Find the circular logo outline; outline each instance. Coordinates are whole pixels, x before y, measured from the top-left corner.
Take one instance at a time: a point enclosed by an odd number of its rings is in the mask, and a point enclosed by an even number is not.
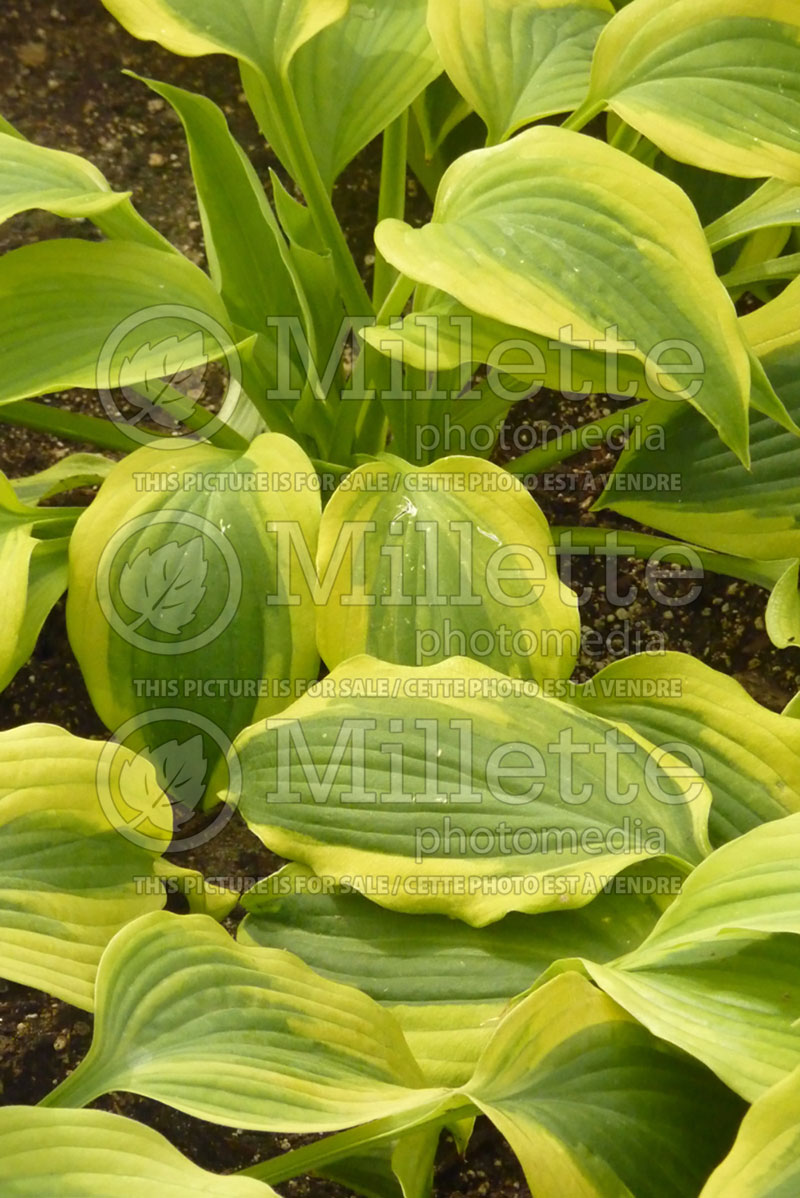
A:
[[[95,589],[99,605],[108,624],[120,638],[133,647],[160,656],[181,656],[201,649],[216,640],[229,626],[237,613],[243,590],[243,577],[241,563],[233,546],[220,529],[199,514],[181,509],[167,508],[140,514],[129,521],[115,532],[105,546],[98,562],[95,579]],[[131,626],[126,624],[115,607],[110,585],[111,570],[122,545],[144,527],[150,528],[159,524],[187,525],[209,539],[225,560],[230,585],[227,598],[221,612],[210,627],[186,641],[169,643],[153,640],[131,631]]]
[[[132,441],[153,448],[174,450],[177,438],[144,432],[134,423],[123,416],[113,397],[115,386],[112,377],[112,364],[115,351],[130,332],[154,320],[168,318],[184,320],[211,337],[222,352],[221,357],[207,360],[224,361],[228,371],[228,382],[218,414],[208,413],[210,420],[201,430],[186,430],[183,436],[193,444],[205,442],[226,425],[225,412],[237,404],[243,393],[243,373],[241,359],[237,346],[231,344],[231,338],[220,322],[201,310],[178,304],[162,304],[152,306],[132,314],[117,324],[107,336],[98,356],[95,374],[95,386],[106,414],[115,426],[126,430]],[[201,405],[194,400],[195,409]]]
[[[199,713],[183,708],[161,708],[141,713],[126,720],[103,744],[95,772],[96,789],[101,809],[114,830],[139,847],[159,854],[187,852],[206,844],[227,826],[237,810],[242,796],[242,769],[239,757],[230,738],[212,721]],[[175,841],[179,829],[174,829],[170,842],[141,833],[124,819],[114,800],[111,782],[113,761],[122,748],[137,757],[141,752],[129,748],[124,743],[127,736],[149,725],[170,720],[191,725],[196,731],[205,732],[220,748],[228,770],[229,780],[228,793],[216,818],[202,831],[180,841]]]

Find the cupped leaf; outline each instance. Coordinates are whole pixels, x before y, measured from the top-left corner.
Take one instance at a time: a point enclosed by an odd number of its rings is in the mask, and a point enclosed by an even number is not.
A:
[[[114,815],[120,792],[120,771],[134,759],[132,754],[122,749],[113,775],[98,773],[104,744],[85,740],[48,725],[29,725],[0,735],[0,973],[5,978],[38,988],[86,1010],[92,1009],[96,970],[104,948],[119,929],[136,917],[165,905],[165,891],[156,871],[160,856],[169,845],[169,836],[161,835],[160,850],[144,850],[120,834]],[[156,786],[152,773],[145,766],[139,786]],[[150,827],[151,836],[157,842],[157,829]]]
[[[45,1105],[84,1105],[104,1092],[124,1090],[148,1096],[185,1112],[227,1126],[276,1131],[331,1131],[426,1105],[444,1095],[426,1088],[394,1017],[359,991],[321,978],[290,953],[237,945],[217,923],[205,916],[180,917],[161,912],[139,919],[116,937],[104,955],[97,979],[95,1033],[90,1053],[67,1080],[45,1100]]]
[[[465,155],[448,170],[439,189],[432,222],[419,230],[394,220],[379,224],[375,241],[385,258],[414,280],[441,289],[477,314],[560,341],[606,352],[623,352],[643,364],[675,398],[685,398],[701,412],[743,461],[747,459],[747,410],[750,392],[750,363],[731,302],[715,274],[710,252],[694,209],[680,189],[623,153],[595,140],[558,128],[542,127],[525,132],[501,146]]]
[[[741,238],[762,230],[800,224],[800,185],[787,183],[780,179],[770,179],[741,203],[706,227],[706,235],[713,250],[717,250]]]
[[[0,574],[5,581],[3,624],[0,628],[0,690],[4,689],[32,655],[46,619],[67,588],[69,537],[38,540],[18,527],[0,537]]]
[[[606,105],[673,158],[722,173],[757,178],[772,176],[800,183],[800,13],[792,0],[670,0],[635,0],[613,18],[600,37],[595,54],[587,110]]]
[[[448,457],[418,471],[396,457],[364,465],[348,476],[327,505],[320,530],[318,573],[322,585],[317,616],[317,635],[321,655],[330,668],[361,652],[398,665],[430,665],[456,655],[474,658],[516,678],[562,678],[571,675],[580,649],[580,619],[575,594],[559,580],[551,532],[544,515],[519,481],[499,467],[476,458]]]
[[[64,218],[88,218],[109,236],[140,242],[157,249],[175,252],[170,244],[138,214],[131,204],[129,192],[115,192],[100,171],[85,159],[76,155],[33,144],[18,134],[0,131],[0,222],[29,209],[43,209]]]
[[[705,1070],[660,1042],[577,973],[568,973],[557,978],[516,1006],[502,1021],[465,1090],[504,1135],[519,1158],[536,1198],[633,1198],[691,1198],[731,1143],[743,1105]]]
[[[762,826],[720,848],[689,876],[678,899],[668,908],[645,943],[625,957],[608,965],[584,962],[599,985],[649,1029],[703,1061],[730,1087],[752,1102],[800,1064],[800,1032],[795,1021],[800,992],[800,900],[796,879],[796,863],[800,840],[800,816],[794,815]]]
[[[645,742],[590,714],[537,694],[537,685],[517,682],[464,658],[421,669],[393,666],[364,657],[343,664],[280,717],[247,730],[234,745],[243,771],[242,813],[253,831],[275,852],[309,866],[318,874],[349,882],[381,906],[412,912],[441,912],[481,927],[512,911],[538,912],[585,906],[606,883],[629,865],[658,858],[695,863],[707,852],[708,789],[695,775]]]
[[[446,71],[471,106],[479,113],[488,127],[490,143],[500,142],[533,120],[578,108],[588,89],[592,56],[600,32],[614,10],[609,0],[521,0],[429,0],[428,26]]]
[[[5,1198],[40,1198],[47,1193],[58,1193],[59,1198],[151,1198],[155,1188],[163,1198],[279,1198],[271,1188],[248,1178],[216,1176],[194,1165],[157,1132],[137,1122],[101,1110],[60,1111],[29,1107],[6,1107],[0,1110],[0,1185]]]
[[[798,558],[800,551],[800,439],[768,414],[751,411],[750,420],[751,469],[747,470],[719,442],[696,413],[663,404],[652,404],[647,418],[653,426],[663,428],[664,439],[657,451],[646,443],[630,444],[621,457],[596,508],[607,507],[695,544],[757,560]],[[798,330],[800,284],[792,284],[779,298],[741,322],[763,360],[763,364],[790,417],[800,421],[800,337]],[[672,479],[668,489],[653,484],[659,477]]]
[[[709,829],[712,842],[719,845],[763,823],[800,811],[800,727],[787,717],[773,713],[751,698],[738,682],[684,653],[638,654],[610,665],[576,690],[574,700],[581,708],[633,729],[648,741],[686,759],[708,784],[712,795]]]
[[[186,258],[118,240],[99,244],[60,238],[11,251],[0,259],[0,308],[4,369],[0,389],[0,402],[8,402],[67,387],[114,388],[136,351],[136,368],[127,381],[134,385],[152,374],[163,375],[165,352],[173,338],[185,342],[180,365],[185,370],[238,352],[224,305],[207,276]],[[31,355],[29,347],[34,340],[38,351]],[[193,334],[188,344],[187,327]]]
[[[76,526],[71,546],[67,617],[69,636],[97,711],[111,731],[123,728],[134,748],[146,747],[160,772],[163,788],[192,811],[213,781],[215,765],[221,764],[235,734],[255,720],[278,711],[317,678],[319,662],[314,639],[314,612],[310,590],[298,580],[290,602],[276,546],[266,527],[270,520],[293,524],[314,551],[321,507],[314,468],[299,446],[279,434],[263,434],[244,453],[173,439],[170,449],[141,449],[118,464]],[[234,770],[223,777],[219,785],[237,793]]]
[[[800,1189],[800,1068],[758,1099],[745,1116],[731,1152],[715,1171],[702,1191],[701,1198],[726,1198],[734,1192],[738,1198],[791,1198]]]
[[[650,864],[625,872],[584,909],[532,916],[512,914],[488,929],[471,928],[440,915],[409,915],[383,909],[356,892],[339,890],[301,866],[291,865],[261,882],[241,900],[248,912],[237,936],[244,943],[292,951],[322,975],[359,988],[393,1011],[429,1084],[464,1085],[511,999],[526,990],[555,960],[591,955],[608,961],[640,945],[680,885],[679,875],[665,867],[661,874]]]

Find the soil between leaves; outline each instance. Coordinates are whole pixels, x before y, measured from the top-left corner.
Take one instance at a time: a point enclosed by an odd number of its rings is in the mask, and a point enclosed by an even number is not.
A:
[[[128,37],[96,0],[24,0],[6,5],[0,18],[0,112],[36,143],[87,155],[118,189],[132,189],[138,209],[194,261],[205,263],[183,134],[169,107],[120,71],[126,68],[210,95],[222,108],[263,179],[277,163],[262,141],[243,100],[235,66],[225,58],[181,59]],[[612,639],[597,653],[584,652],[578,676],[587,678],[613,658],[657,646],[689,652],[737,678],[764,705],[779,711],[800,687],[800,650],[777,651],[769,644],[763,622],[766,593],[743,583],[710,575],[692,604],[668,606],[648,594],[643,563],[622,561],[616,583],[622,593],[633,584],[639,593],[627,609],[609,602],[603,559],[578,558],[573,569],[574,584],[593,591],[582,611],[584,624]],[[91,1040],[91,1017],[36,991],[0,980],[0,1103],[36,1103],[78,1063]],[[36,721],[55,722],[84,737],[104,736],[68,646],[61,603],[46,625],[35,654],[0,698],[0,729]],[[213,1127],[132,1095],[116,1095],[97,1104],[149,1123],[200,1165],[218,1171],[236,1170],[291,1147],[298,1140]],[[435,1198],[525,1198],[529,1193],[514,1157],[493,1130],[481,1121],[465,1163],[444,1145]],[[588,510],[614,457],[601,448],[571,462],[569,470],[547,472],[533,493],[554,523],[597,524]],[[371,147],[337,190],[336,202],[366,275],[372,263],[371,233],[376,209],[378,149]],[[278,863],[237,819],[191,860],[179,859],[215,877],[252,878],[268,875]],[[574,404],[552,396],[516,408],[507,428],[511,448],[499,461],[523,452],[541,425],[571,426],[612,410],[612,402],[594,399]],[[34,472],[83,447],[0,425],[0,467],[12,477]],[[0,251],[53,236],[97,236],[86,222],[64,222],[39,211],[18,217],[0,229]],[[296,1198],[349,1198],[347,1191],[321,1180],[297,1180],[280,1188]],[[103,415],[95,396],[74,392],[56,399],[75,409]],[[424,219],[425,203],[413,180],[408,187],[411,210]],[[630,527],[611,513],[601,514],[604,526]],[[673,598],[686,593],[687,583],[667,584]]]

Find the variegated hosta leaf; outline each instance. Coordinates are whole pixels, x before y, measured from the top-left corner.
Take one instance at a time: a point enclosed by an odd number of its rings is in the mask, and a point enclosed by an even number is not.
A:
[[[335,1130],[441,1101],[447,1093],[427,1089],[394,1017],[359,991],[322,978],[290,953],[236,944],[217,923],[205,916],[176,916],[162,912],[139,919],[116,937],[104,955],[97,979],[95,1033],[89,1055],[44,1104],[84,1105],[105,1092],[124,1090],[148,1096],[192,1115],[225,1125],[260,1130],[305,1132]]]
[[[29,209],[43,209],[64,218],[88,218],[109,236],[140,242],[157,249],[172,251],[171,245],[136,212],[131,203],[129,192],[115,192],[100,171],[84,158],[31,143],[18,134],[0,131],[0,222]]]
[[[639,946],[679,887],[679,875],[665,866],[659,876],[653,864],[632,869],[621,876],[618,891],[612,888],[578,911],[531,916],[512,914],[488,929],[475,929],[438,915],[410,915],[384,910],[357,893],[334,890],[304,867],[292,864],[259,884],[242,899],[248,913],[237,935],[241,942],[292,951],[323,976],[358,987],[390,1009],[399,1022],[414,1055],[430,1085],[464,1085],[508,1004],[558,959],[590,955],[608,961]]]
[[[501,1131],[521,1161],[533,1193],[543,1198],[691,1198],[729,1146],[742,1111],[742,1105],[702,1067],[663,1044],[575,972],[558,977],[515,1007],[499,1026],[465,1091]]]
[[[145,746],[160,766],[164,789],[192,810],[210,784],[213,803],[215,764],[221,765],[234,735],[254,720],[280,710],[317,677],[319,661],[314,640],[314,613],[310,590],[300,578],[293,589],[295,604],[286,601],[287,583],[266,524],[273,519],[293,523],[314,551],[321,508],[313,465],[296,443],[278,434],[264,434],[243,453],[175,439],[171,449],[141,449],[118,464],[76,526],[71,545],[67,617],[69,634],[95,707],[107,726],[134,747]],[[227,778],[220,776],[219,787],[237,792],[233,764]]]
[[[245,731],[234,746],[243,772],[242,813],[253,831],[275,852],[306,865],[320,875],[347,881],[380,905],[396,910],[445,913],[477,926],[494,922],[510,911],[536,912],[585,906],[607,882],[631,864],[665,857],[677,864],[698,862],[708,849],[706,829],[710,796],[704,784],[682,765],[677,778],[674,760],[603,720],[536,693],[536,685],[517,682],[462,657],[422,669],[393,666],[362,656],[342,665],[280,717]]]
[[[5,1198],[38,1198],[57,1193],[59,1198],[152,1198],[154,1191],[162,1198],[279,1198],[271,1188],[248,1178],[216,1176],[194,1165],[157,1132],[137,1122],[101,1110],[68,1111],[47,1110],[33,1107],[7,1107],[0,1109],[0,1187]]]
[[[121,749],[114,772],[101,782],[98,773],[103,743],[84,740],[48,725],[30,725],[0,734],[0,976],[33,986],[82,1008],[92,1009],[96,969],[104,948],[119,929],[142,914],[164,906],[165,894],[158,877],[159,855],[168,848],[169,838],[144,819],[153,840],[161,843],[160,850],[144,850],[120,835],[113,816],[120,789],[120,775],[129,767],[134,755]],[[139,794],[156,785],[153,771],[144,766]]]
[[[768,415],[752,412],[750,420],[751,469],[746,471],[731,452],[724,449],[696,413],[661,404],[651,406],[651,422],[664,427],[665,441],[656,452],[644,445],[630,445],[623,453],[597,507],[607,507],[690,542],[753,559],[790,559],[800,556],[800,440]],[[800,280],[790,284],[780,297],[741,321],[790,417],[800,421]],[[679,486],[666,490],[647,484],[657,477],[678,477]]]
[[[787,183],[780,179],[769,179],[739,205],[707,226],[705,232],[712,249],[717,250],[745,236],[766,229],[800,224],[800,186]]]
[[[572,672],[580,650],[580,618],[575,594],[560,581],[550,529],[542,512],[519,481],[497,466],[471,457],[448,457],[418,471],[396,457],[367,464],[352,473],[326,506],[320,530],[318,573],[323,585],[316,618],[319,650],[329,668],[361,652],[400,665],[430,665],[456,655],[473,657],[514,678],[567,678]]]
[[[323,179],[329,187],[357,153],[406,109],[443,70],[426,25],[427,0],[351,0],[346,16],[326,28],[298,51],[289,71],[291,85],[313,153]]]
[[[286,249],[262,185],[244,151],[231,134],[222,110],[206,97],[150,79],[141,80],[153,91],[164,98],[180,117],[186,134],[211,275],[233,320],[244,327],[264,334],[268,316],[300,314],[293,280],[285,263]]]
[[[573,701],[585,710],[631,728],[652,743],[684,757],[711,787],[712,800],[709,827],[712,842],[718,845],[739,836],[762,823],[800,811],[800,725],[759,705],[735,680],[682,653],[634,655],[605,668],[590,681],[576,689]]]
[[[432,38],[449,76],[487,125],[491,144],[506,139],[524,125],[540,118],[577,108],[587,93],[593,51],[600,32],[614,10],[609,0],[451,0],[429,0],[428,23]]]
[[[797,885],[797,858],[800,851],[800,814],[761,826],[719,849],[687,878],[682,893],[666,911],[647,940],[624,958],[605,966],[586,961],[586,967],[600,986],[655,1034],[684,1049],[713,1069],[728,1086],[752,1102],[800,1064],[800,1030],[796,1024],[800,993],[800,890]]]
[[[673,158],[722,173],[758,178],[773,175],[792,182],[800,181],[800,12],[792,0],[663,0],[635,0],[611,20],[599,39],[594,59],[588,107],[605,104]]]
[[[121,370],[135,360],[135,369],[127,369],[131,386],[152,376],[161,378],[165,372],[165,352],[176,338],[183,345],[179,369],[187,370],[238,352],[224,305],[208,277],[186,258],[132,243],[112,241],[98,244],[61,238],[13,250],[0,258],[0,317],[4,368],[0,385],[0,402],[4,403],[68,387],[113,388],[119,383]],[[29,346],[35,340],[37,352],[31,355]]]
[[[756,1101],[745,1116],[731,1153],[715,1171],[702,1191],[701,1198],[727,1198],[734,1193],[739,1198],[792,1198],[800,1189],[800,1068]]]
[[[669,393],[695,405],[743,461],[747,459],[747,413],[750,391],[750,363],[729,297],[716,276],[710,252],[695,211],[681,190],[627,155],[592,138],[548,126],[524,132],[503,145],[463,156],[448,170],[439,189],[432,222],[419,230],[395,220],[380,223],[375,240],[383,257],[414,280],[442,290],[477,314],[563,342],[589,341],[589,348],[622,352],[645,364]]]

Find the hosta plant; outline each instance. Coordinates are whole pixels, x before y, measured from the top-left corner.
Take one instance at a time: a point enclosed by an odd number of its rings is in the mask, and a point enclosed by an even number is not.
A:
[[[731,679],[682,653],[634,653],[577,682],[583,622],[577,596],[559,571],[559,557],[593,552],[720,572],[767,589],[766,631],[784,649],[800,637],[800,318],[800,13],[790,0],[585,0],[103,0],[127,31],[182,55],[227,54],[238,61],[245,96],[283,172],[261,180],[212,101],[164,82],[140,81],[173,107],[186,131],[209,269],[179,254],[89,162],[0,127],[0,210],[5,218],[37,206],[100,231],[16,248],[0,259],[0,420],[97,446],[25,479],[0,478],[0,547],[5,589],[0,684],[10,683],[66,589],[69,638],[109,742],[85,741],[44,724],[0,735],[0,936],[3,974],[95,1014],[89,1054],[36,1108],[0,1108],[0,1189],[11,1198],[54,1190],[71,1198],[160,1192],[254,1198],[300,1174],[319,1173],[372,1198],[429,1198],[441,1133],[467,1152],[475,1117],[486,1115],[512,1147],[537,1198],[757,1198],[795,1192],[800,1181],[800,884],[800,706],[771,713]],[[146,1126],[89,1107],[115,1090],[139,1094],[224,1127],[323,1136],[230,1178],[202,1171]],[[625,444],[595,510],[609,509],[642,527],[552,527],[530,493],[535,477],[614,434]],[[202,845],[236,818],[286,863],[242,895],[243,920],[223,926],[239,895],[172,860]],[[333,184],[375,137],[383,144],[374,277],[368,291],[334,210]],[[509,457],[508,417],[543,390],[629,401],[607,416]],[[96,416],[42,403],[43,394],[75,387],[97,392]],[[409,166],[432,201],[425,224],[405,218]],[[53,506],[51,498],[97,486],[89,505]],[[184,893],[188,914],[162,909],[173,891]]]

